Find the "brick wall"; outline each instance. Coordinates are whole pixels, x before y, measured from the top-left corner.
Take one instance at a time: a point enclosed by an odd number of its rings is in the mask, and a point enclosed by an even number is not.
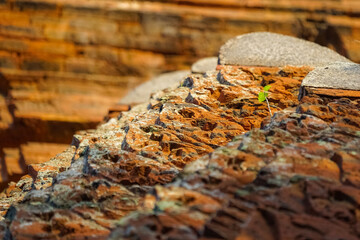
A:
[[[360,43],[353,39],[360,39],[359,30],[360,18],[355,17],[360,14],[360,4],[356,0],[330,1],[319,0],[307,1],[285,0],[277,1],[266,0],[250,1],[220,0],[204,1],[198,0],[129,1],[89,0],[76,1],[59,0],[5,0],[0,2],[0,67],[18,69],[26,71],[50,71],[119,76],[148,76],[163,71],[186,67],[197,58],[216,55],[219,47],[228,39],[236,35],[252,31],[271,31],[306,38],[334,48],[338,51],[356,61],[360,61]]]
[[[360,33],[360,2],[356,0],[327,1],[323,0],[243,0],[160,0],[146,1],[86,0],[0,0],[0,159],[0,174],[8,176],[5,164],[9,152],[19,152],[19,156],[23,156],[22,147],[30,142],[70,143],[74,131],[94,127],[106,113],[109,107],[115,103],[131,88],[160,72],[187,68],[196,60],[202,57],[217,55],[219,47],[229,39],[237,35],[254,31],[270,31],[300,37],[328,46],[355,61],[360,62]],[[5,151],[1,148],[19,149]],[[32,144],[26,146],[39,146]]]

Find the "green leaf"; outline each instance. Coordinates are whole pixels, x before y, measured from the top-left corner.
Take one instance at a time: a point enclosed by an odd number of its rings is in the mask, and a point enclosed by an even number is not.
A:
[[[260,102],[266,101],[265,100],[265,93],[264,92],[260,92],[258,96],[259,103]]]
[[[265,99],[266,98],[268,97],[268,92],[264,92]]]
[[[270,85],[266,85],[263,89],[265,90],[263,91],[270,91],[268,90],[272,87]]]

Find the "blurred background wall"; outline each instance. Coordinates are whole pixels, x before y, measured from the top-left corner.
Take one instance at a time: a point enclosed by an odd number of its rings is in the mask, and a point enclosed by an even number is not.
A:
[[[82,129],[94,128],[105,116],[110,106],[117,103],[128,90],[162,72],[187,68],[200,57],[216,56],[220,46],[229,39],[240,34],[256,31],[269,31],[303,38],[331,48],[356,62],[360,62],[360,23],[360,1],[356,0],[175,0],[130,1],[113,0],[0,0],[0,187],[24,174],[27,169],[26,165],[47,160],[69,144],[75,131]]]

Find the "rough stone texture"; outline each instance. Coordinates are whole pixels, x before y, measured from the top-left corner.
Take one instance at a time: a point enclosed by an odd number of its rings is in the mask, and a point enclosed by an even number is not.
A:
[[[229,40],[228,42],[221,47],[219,55],[219,63],[223,65],[236,65],[259,66],[284,66],[288,65],[293,66],[310,66],[314,67],[325,66],[335,62],[351,62],[351,61],[328,48],[316,44],[311,42],[296,38],[279,34],[267,32],[255,32],[257,33],[252,33],[241,35]]]
[[[69,147],[69,148],[55,157],[44,163],[33,164],[29,166],[29,175],[22,176],[20,180],[16,183],[11,181],[9,185],[0,195],[0,215],[3,216],[7,211],[12,204],[17,203],[23,200],[26,194],[31,190],[37,190],[45,188],[51,186],[55,177],[61,172],[65,171],[70,165],[75,153],[75,147]]]
[[[191,68],[192,73],[198,73],[203,74],[209,71],[215,70],[218,64],[218,57],[207,57],[209,58],[204,58],[199,60],[192,65]]]
[[[108,237],[141,238],[149,239],[158,234],[168,238],[307,239],[351,239],[359,237],[358,209],[359,169],[359,99],[341,92],[342,99],[322,98],[313,95],[304,97],[300,106],[297,98],[300,82],[310,68],[259,68],[226,66],[202,76],[190,76],[179,89],[154,93],[149,103],[133,107],[130,112],[123,112],[95,130],[80,133],[74,137],[72,147],[48,162],[30,165],[29,174],[14,182],[0,195],[0,214],[6,218],[0,222],[0,239],[103,239]],[[10,156],[21,157],[21,141],[44,141],[49,138],[62,143],[76,129],[96,126],[102,111],[127,89],[159,71],[184,68],[200,57],[215,55],[222,42],[236,35],[259,30],[295,35],[330,46],[351,59],[358,61],[360,45],[354,39],[359,38],[358,24],[359,6],[355,1],[240,1],[226,0],[194,1],[190,0],[162,1],[67,1],[18,0],[0,2],[0,94],[5,97],[6,108],[1,107],[1,140],[15,139],[6,149]],[[270,105],[275,115],[270,122],[266,105],[256,102],[257,93],[267,84],[271,84]],[[19,128],[17,133],[6,129],[13,124]],[[213,152],[217,147],[229,144],[224,150]],[[184,166],[193,162],[184,173],[179,176]],[[67,109],[70,105],[86,111]],[[95,98],[86,98],[89,90]],[[5,161],[1,158],[1,173]],[[175,183],[164,186],[175,178]],[[247,134],[232,138],[249,130]],[[262,130],[250,130],[262,126]],[[236,156],[231,155],[234,146]]]
[[[312,68],[284,67],[280,68],[260,67],[222,66],[219,70],[206,73],[190,75],[177,89],[155,93],[149,103],[136,106],[103,124],[96,129],[80,132],[73,137],[72,147],[46,163],[31,165],[29,175],[14,183],[0,195],[1,211],[4,218],[0,223],[0,236],[16,239],[53,239],[59,237],[66,239],[211,239],[357,239],[360,235],[359,225],[360,163],[360,99],[320,97],[316,95],[304,96],[299,103],[297,96],[302,80]],[[264,85],[272,85],[269,95],[270,106],[274,116],[270,119],[266,104],[258,102],[257,95]]]
[[[344,63],[338,62],[327,66],[321,67],[316,68],[308,74],[305,78],[302,83],[302,87],[327,88],[339,89],[350,90],[360,90],[360,65],[353,63]]]
[[[359,22],[360,7],[357,1],[340,0],[336,1],[312,0],[299,1],[291,0],[276,1],[264,0],[251,1],[213,0],[208,1],[186,0],[119,1],[115,0],[89,1],[45,0],[0,0],[0,94],[7,99],[5,109],[0,105],[0,116],[8,119],[0,122],[0,148],[20,148],[20,145],[29,142],[69,143],[75,130],[94,128],[102,119],[107,110],[131,89],[159,73],[189,68],[197,59],[217,55],[220,46],[229,39],[241,34],[257,31],[269,31],[303,38],[334,49],[341,54],[356,62],[360,62],[360,44],[355,39],[360,39]],[[2,158],[0,169],[5,169]],[[4,153],[0,149],[0,157]]]
[[[235,137],[251,129],[260,127],[263,120],[268,119],[269,115],[266,105],[257,101],[257,93],[261,90],[263,85],[272,84],[269,100],[273,112],[278,112],[289,107],[296,107],[298,103],[297,96],[301,81],[311,69],[307,68],[256,68],[227,66],[218,71],[209,72],[205,75],[193,74],[183,82],[182,86],[169,92],[165,91],[155,94],[148,104],[139,105],[102,125],[97,130],[83,132],[74,136],[73,147],[59,160],[59,156],[47,163],[31,166],[29,173],[32,179],[26,178],[29,183],[14,186],[0,201],[12,204],[5,216],[6,229],[15,239],[52,238],[60,236],[65,239],[106,238],[123,217],[136,210],[146,202],[145,194],[152,190],[154,185],[169,183],[180,173],[184,166],[228,143]],[[22,185],[31,191],[25,195]],[[209,198],[203,198],[202,202],[207,202]],[[4,204],[4,211],[10,206]],[[200,227],[200,217],[196,223]]]
[[[5,80],[9,85],[2,90],[7,91],[4,98],[0,96],[0,162],[1,168],[4,173],[4,181],[0,181],[0,189],[10,180],[15,181],[19,181],[19,175],[11,175],[11,165],[5,166],[6,157],[2,148],[11,148],[18,149],[20,156],[25,157],[20,161],[30,163],[35,163],[44,159],[45,155],[40,154],[38,159],[34,159],[34,155],[38,150],[36,146],[28,143],[35,142],[41,142],[45,144],[58,144],[60,148],[62,144],[69,144],[75,131],[83,129],[95,128],[103,119],[107,112],[109,107],[117,102],[120,96],[126,92],[126,86],[130,85],[127,81],[133,80],[134,85],[139,79],[127,77],[107,77],[96,75],[87,75],[60,73],[18,71],[3,69],[1,72],[0,82]],[[34,147],[32,154],[31,149],[27,148],[27,153],[22,152],[22,146],[27,146]],[[50,151],[52,156],[60,152],[56,150]],[[29,155],[35,161],[30,161]],[[26,167],[23,173],[26,173]]]
[[[154,93],[167,88],[177,88],[180,84],[191,72],[187,70],[183,70],[181,71],[176,71],[162,74],[140,85],[134,89],[130,91],[127,95],[120,100],[119,104],[130,104],[143,103],[148,101],[152,93]]]
[[[341,97],[356,98],[360,97],[360,91],[352,90],[335,89],[331,88],[322,88],[306,87],[302,87],[299,95],[299,99],[307,95],[315,94],[317,95],[324,96]]]
[[[315,95],[303,97],[300,104],[297,99],[298,91],[302,80],[311,69],[287,67],[279,68],[224,66],[220,70],[201,75],[192,75],[184,82],[183,86],[169,92],[165,91],[155,94],[149,105],[139,105],[102,125],[96,130],[81,132],[74,136],[72,147],[49,162],[32,166],[30,174],[6,190],[0,198],[4,219],[0,225],[0,235],[20,239],[56,238],[73,239],[189,239],[358,239],[360,235],[358,214],[360,187],[359,169],[360,149],[360,99],[326,98]],[[269,96],[270,105],[275,115],[270,119],[266,105],[257,101],[257,94],[267,83],[272,85]]]
[[[210,154],[189,164],[181,175],[172,183],[165,186],[156,186],[154,190],[145,197],[142,209],[131,214],[120,222],[120,227],[113,231],[109,239],[264,239],[340,239],[355,240],[360,238],[359,220],[360,186],[359,170],[360,158],[360,100],[321,98],[315,95],[304,97],[298,107],[277,113],[271,120],[267,119],[261,129],[254,129],[236,138],[224,147],[220,147]]]
[[[2,157],[3,161],[0,165],[1,174],[3,185],[6,186],[6,183],[10,181],[17,181],[24,175],[28,173],[28,166],[32,164],[36,164],[46,162],[59,153],[63,151],[68,148],[68,144],[46,143],[29,142],[26,144],[22,144],[17,148],[2,148],[3,153]]]

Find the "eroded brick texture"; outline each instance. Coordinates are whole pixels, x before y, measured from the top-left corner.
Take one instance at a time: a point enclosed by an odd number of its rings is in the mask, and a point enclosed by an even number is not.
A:
[[[17,239],[52,238],[59,236],[65,239],[154,239],[158,237],[180,239],[294,239],[298,238],[321,239],[357,239],[359,235],[358,211],[359,199],[359,177],[358,170],[360,136],[359,131],[360,116],[358,99],[328,98],[311,95],[305,97],[299,102],[297,97],[301,81],[311,68],[286,68],[237,67],[227,66],[204,75],[192,75],[183,82],[181,87],[154,94],[149,104],[140,105],[110,120],[95,130],[84,132],[74,136],[73,147],[48,163],[31,165],[30,174],[4,193],[0,199],[4,218],[1,233],[10,235]],[[275,114],[271,120],[266,104],[257,102],[257,94],[266,84],[271,84],[269,99],[271,109]]]
[[[0,6],[0,148],[9,148],[24,155],[22,149],[26,146],[42,143],[51,143],[68,144],[75,130],[95,128],[112,105],[116,103],[130,89],[160,72],[189,68],[191,64],[201,57],[216,56],[221,45],[234,36],[255,31],[270,31],[299,37],[325,45],[356,62],[360,61],[359,27],[359,4],[355,1],[327,1],[317,0],[297,1],[293,0],[281,1],[246,1],[220,0],[204,1],[183,0],[169,1],[165,0],[147,1],[54,1],[2,0]],[[0,179],[2,183],[14,178],[11,167],[5,166],[6,150],[0,150],[2,174]],[[5,107],[2,106],[2,98],[7,99]],[[24,160],[18,159],[19,164],[23,164]]]

